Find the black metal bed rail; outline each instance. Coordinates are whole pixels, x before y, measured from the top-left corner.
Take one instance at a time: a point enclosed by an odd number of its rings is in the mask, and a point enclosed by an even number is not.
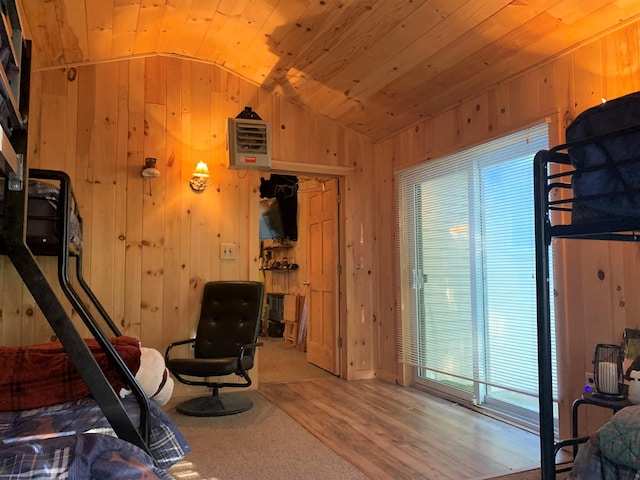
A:
[[[29,169],[30,178],[42,180],[52,180],[58,182],[59,187],[58,214],[56,218],[57,224],[57,230],[61,235],[55,253],[58,258],[58,274],[60,283],[68,299],[74,304],[74,308],[86,310],[86,306],[76,307],[76,303],[82,304],[80,297],[70,282],[68,273],[70,260],[73,256],[76,260],[76,276],[82,289],[111,331],[116,336],[122,336],[121,332],[83,277],[82,265],[83,249],[74,252],[70,250],[71,240],[71,216],[75,216],[79,224],[79,229],[82,233],[82,220],[69,176],[64,172],[55,170]],[[93,318],[89,310],[86,316]]]
[[[549,173],[549,164],[556,164],[564,166],[572,166],[569,156],[566,152],[571,148],[585,145],[617,136],[640,131],[639,125],[563,144],[547,150],[541,150],[534,156],[534,208],[536,263],[537,317],[538,351],[539,403],[541,473],[541,480],[555,479],[557,473],[567,470],[556,466],[556,456],[559,450],[567,445],[576,445],[585,439],[572,439],[556,442],[553,414],[552,367],[549,278],[550,274],[549,248],[552,238],[557,238],[620,241],[640,241],[640,218],[605,218],[594,222],[551,224],[551,213],[555,211],[568,213],[572,211],[574,203],[583,201],[574,197],[560,200],[550,200],[551,192],[555,189],[571,189],[570,177],[575,173],[575,169]]]
[[[541,480],[550,480],[555,478],[555,438],[553,408],[551,337],[550,321],[549,264],[549,254],[550,236],[548,232],[549,220],[548,216],[547,163],[548,158],[551,154],[547,151],[541,151],[536,154],[534,161],[534,204],[535,226],[536,270],[537,316],[539,391],[539,419],[541,463]]]
[[[113,365],[130,386],[140,408],[139,433],[148,444],[149,401],[144,391],[126,364],[117,352],[87,306],[71,283],[68,274],[69,268],[71,237],[70,225],[72,210],[81,226],[82,222],[73,191],[70,178],[65,172],[53,170],[29,169],[30,176],[42,180],[53,180],[59,182],[58,214],[57,218],[60,240],[58,244],[58,279],[66,296],[92,335],[107,354]],[[84,280],[82,272],[82,263],[83,249],[73,254],[76,259],[76,273],[81,286],[91,302],[116,337],[121,335],[119,330],[89,286]]]
[[[68,275],[70,259],[74,257],[76,265],[76,276],[78,283],[89,299],[92,305],[96,308],[107,325],[116,337],[122,335],[120,330],[85,280],[83,274],[83,250],[73,251],[64,248],[66,244],[58,245],[58,250],[55,254],[65,261],[60,267],[65,267],[62,271],[60,281],[64,288],[70,284]],[[54,170],[30,169],[30,178],[57,180],[64,194],[68,208],[63,209],[65,216],[57,218],[58,223],[58,231],[63,232],[70,227],[70,215],[75,215],[79,225],[79,230],[83,232],[83,221],[78,207],[78,203],[69,177],[65,172]],[[67,241],[67,246],[71,243]]]

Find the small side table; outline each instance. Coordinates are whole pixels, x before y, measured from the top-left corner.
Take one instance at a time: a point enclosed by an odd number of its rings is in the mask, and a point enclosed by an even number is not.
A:
[[[580,406],[586,404],[611,409],[614,414],[623,408],[632,405],[632,404],[625,395],[620,398],[610,398],[594,396],[593,392],[584,392],[582,396],[574,401],[572,407],[572,435],[574,439],[578,438],[578,411]],[[573,445],[573,457],[577,456],[577,445]]]

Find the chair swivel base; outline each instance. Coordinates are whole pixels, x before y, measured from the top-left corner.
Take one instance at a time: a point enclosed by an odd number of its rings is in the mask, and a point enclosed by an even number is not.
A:
[[[213,416],[223,416],[237,414],[251,409],[253,405],[252,401],[248,398],[241,395],[223,394],[223,395],[200,397],[191,399],[178,404],[176,408],[178,412],[188,416],[206,417]]]

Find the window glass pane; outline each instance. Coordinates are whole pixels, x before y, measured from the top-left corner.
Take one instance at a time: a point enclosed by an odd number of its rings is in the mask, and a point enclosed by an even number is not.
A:
[[[482,230],[484,261],[484,300],[486,316],[486,377],[489,385],[509,385],[514,389],[534,395],[538,392],[537,377],[537,347],[534,232],[532,174],[531,158],[525,157],[504,163],[481,168]],[[489,387],[488,393],[503,400],[531,406],[536,404],[536,398],[514,395],[507,390]],[[509,208],[503,208],[507,198]]]
[[[422,317],[426,365],[434,369],[472,378],[474,361],[472,342],[473,334],[473,324],[471,308],[471,280],[469,272],[471,263],[469,246],[468,215],[469,208],[468,193],[468,172],[454,172],[426,181],[420,185],[422,202],[416,212],[420,219],[416,221],[421,225],[419,248],[417,252],[418,269],[421,273],[422,307],[419,312]]]

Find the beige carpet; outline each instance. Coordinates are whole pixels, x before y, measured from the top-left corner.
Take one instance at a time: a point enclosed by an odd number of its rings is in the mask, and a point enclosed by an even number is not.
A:
[[[364,480],[368,478],[352,465],[323,444],[310,433],[260,394],[256,390],[237,393],[250,397],[255,405],[251,410],[233,416],[201,418],[184,416],[175,411],[175,406],[183,397],[174,396],[165,409],[191,445],[192,451],[184,460],[170,469],[169,473],[176,479],[203,480],[245,480],[250,478],[265,480],[308,479],[339,480]]]

